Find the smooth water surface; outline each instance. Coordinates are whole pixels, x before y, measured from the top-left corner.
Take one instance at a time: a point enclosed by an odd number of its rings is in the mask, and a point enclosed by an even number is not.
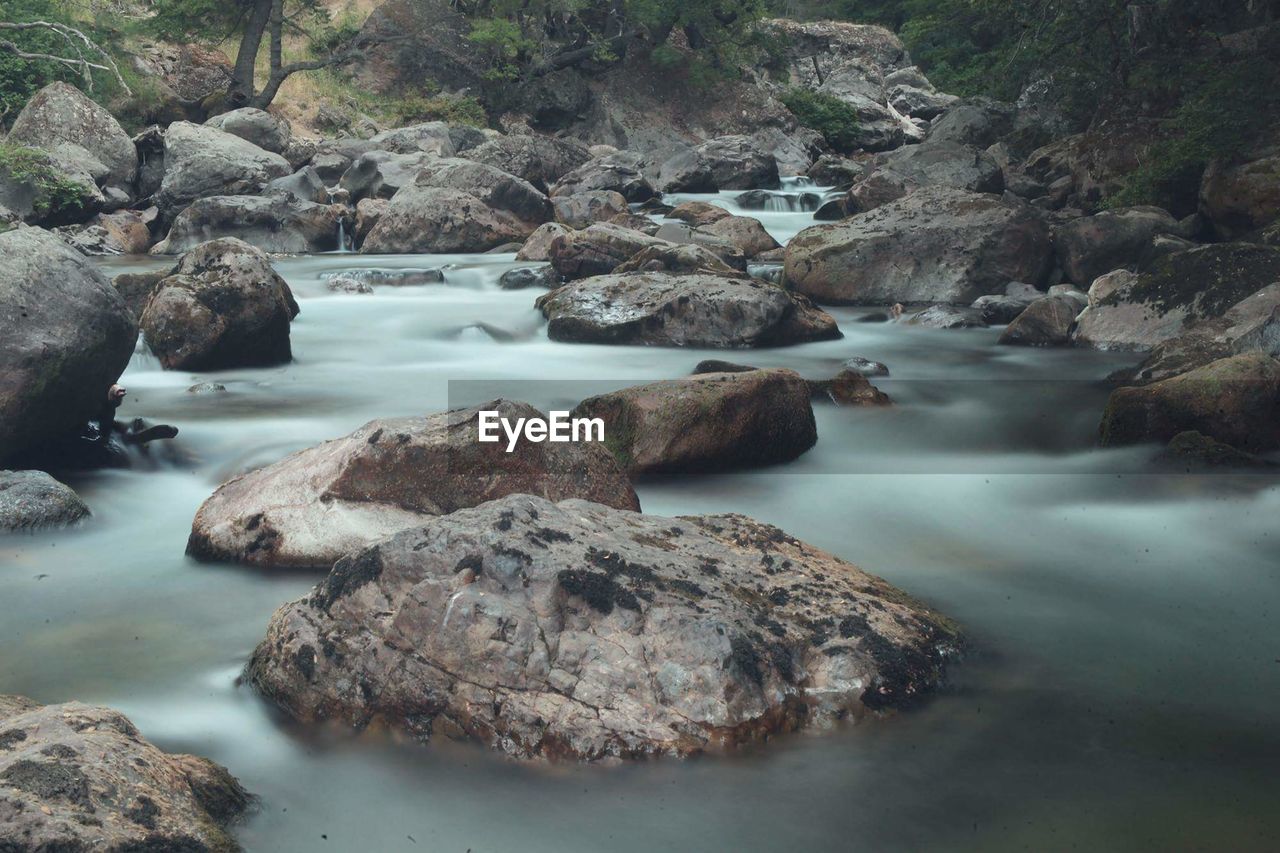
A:
[[[286,367],[201,374],[163,371],[140,350],[123,379],[131,393],[122,414],[180,425],[181,438],[131,469],[73,477],[95,516],[78,530],[0,539],[0,690],[52,702],[76,699],[119,707],[164,749],[202,753],[228,766],[262,801],[236,833],[249,851],[735,851],[1168,849],[1273,850],[1280,846],[1277,771],[1280,766],[1280,489],[1263,477],[1143,475],[1152,448],[1103,452],[1092,448],[1109,373],[1125,361],[1100,353],[996,348],[997,330],[938,331],[856,321],[868,310],[834,310],[846,338],[791,348],[740,353],[559,344],[548,340],[531,291],[503,292],[495,283],[512,256],[400,257],[329,255],[278,261],[303,308],[292,329],[296,361]],[[519,765],[460,744],[418,745],[302,729],[283,721],[235,679],[276,606],[307,592],[317,576],[194,563],[182,555],[195,508],[228,476],[382,417],[432,412],[450,404],[449,380],[484,380],[454,387],[453,402],[491,388],[543,406],[577,401],[585,390],[682,375],[707,356],[793,368],[812,378],[831,376],[852,355],[888,363],[893,378],[877,381],[898,403],[888,410],[817,407],[820,443],[791,466],[724,475],[667,479],[638,486],[645,511],[660,514],[737,511],[768,521],[877,573],[965,625],[972,651],[940,696],[916,711],[820,734],[800,734],[733,757],[612,767]],[[368,268],[445,268],[444,284],[376,288],[372,295],[331,294],[324,274]],[[808,214],[770,211],[761,217],[783,239],[810,222]],[[104,264],[111,273],[156,263],[148,259],[115,259]],[[226,394],[190,394],[186,388],[203,380],[225,384]]]

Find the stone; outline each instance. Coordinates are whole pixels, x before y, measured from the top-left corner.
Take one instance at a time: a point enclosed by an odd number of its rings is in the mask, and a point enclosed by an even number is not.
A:
[[[609,221],[614,217],[628,211],[626,199],[618,192],[594,190],[570,195],[562,195],[551,198],[555,220],[571,228],[578,229],[584,228],[596,222]]]
[[[642,171],[642,162],[640,156],[627,152],[613,152],[603,156],[595,157],[561,176],[550,188],[549,195],[553,198],[597,190],[617,192],[629,203],[642,203],[656,196],[656,191]]]
[[[780,248],[780,244],[765,228],[759,220],[749,217],[735,215],[720,218],[708,224],[701,226],[699,230],[728,241],[735,246],[749,259]]]
[[[717,752],[805,726],[822,727],[840,719],[909,706],[936,686],[960,642],[956,628],[888,584],[775,528],[738,515],[661,518],[590,504],[513,495],[400,534],[342,561],[310,595],[278,610],[246,670],[247,681],[291,717],[304,722],[339,721],[362,728],[377,721],[418,738],[466,738],[515,757],[578,761]]]
[[[670,245],[669,241],[610,223],[595,223],[585,229],[554,236],[548,245],[547,258],[558,273],[567,281],[598,275],[606,275],[643,249],[656,246],[661,247]],[[523,259],[535,259],[526,253]]]
[[[28,470],[17,471],[0,470],[0,533],[24,532],[71,525],[89,516],[91,511],[73,490],[42,471]]]
[[[68,83],[54,82],[44,87],[31,98],[14,120],[7,137],[7,143],[50,151],[60,145],[73,145],[85,150],[106,168],[99,185],[123,190],[127,198],[131,198],[138,167],[138,155],[132,139],[109,112]]]
[[[288,121],[260,109],[246,107],[217,115],[207,120],[204,125],[221,130],[241,138],[264,150],[284,156],[293,137]]]
[[[433,522],[435,518],[512,494],[538,495],[555,501],[580,497],[622,509],[639,510],[638,499],[621,467],[601,444],[584,441],[565,443],[519,441],[513,453],[506,453],[506,437],[496,443],[479,442],[479,411],[488,410],[510,420],[544,416],[528,404],[497,399],[480,406],[424,416],[374,420],[349,435],[291,455],[275,463],[225,482],[200,508],[193,521],[187,552],[201,560],[229,560],[270,567],[329,568],[340,558],[399,531]]]
[[[1084,307],[1079,300],[1066,295],[1048,295],[1033,302],[1007,326],[996,343],[1004,345],[1033,346],[1063,346],[1070,343],[1070,333],[1076,317]]]
[[[174,122],[165,132],[164,176],[155,200],[165,221],[171,221],[187,206],[197,199],[210,196],[253,195],[261,192],[271,180],[291,175],[294,171],[287,161],[278,154],[268,152],[237,136],[218,129],[184,122]]]
[[[1120,268],[1136,269],[1151,258],[1153,240],[1157,235],[1178,233],[1181,229],[1177,220],[1165,210],[1153,207],[1136,207],[1102,212],[1092,216],[1076,219],[1055,229],[1054,236],[1060,265],[1070,281],[1086,288],[1101,275]]]
[[[726,189],[776,189],[779,185],[779,173],[776,161],[770,152],[763,150],[753,138],[745,135],[728,135],[714,138],[684,152],[677,154],[661,165],[658,187],[664,192],[713,192]]]
[[[940,329],[982,328],[986,325],[980,310],[958,306],[946,305],[933,305],[913,315],[905,321],[909,325]]]
[[[249,366],[266,366],[288,362],[292,358],[288,325],[299,311],[288,285],[276,274],[267,256],[260,250],[236,238],[223,238],[203,243],[182,256],[169,275],[158,283],[143,312],[140,323],[145,341],[166,370],[204,371]]]
[[[703,374],[631,387],[583,400],[573,411],[572,416],[602,419],[606,444],[631,477],[663,473],[687,473],[756,467],[790,462],[811,448],[818,440],[808,385],[796,372],[784,368]]]
[[[545,193],[564,176],[588,162],[590,155],[586,145],[576,140],[539,135],[511,135],[494,138],[464,153],[465,157],[515,175]]]
[[[736,348],[785,345],[840,337],[835,320],[795,294],[750,278],[702,273],[631,272],[574,281],[538,298],[537,306],[548,319],[548,335],[554,340],[569,342]]]
[[[315,253],[332,251],[338,248],[338,225],[348,214],[348,208],[341,205],[318,204],[288,195],[275,194],[263,196],[215,196],[198,199],[183,209],[174,220],[167,237],[151,249],[153,255],[174,255],[189,251],[212,239],[236,238],[267,253]]]
[[[541,225],[531,233],[517,253],[516,259],[522,261],[549,261],[551,244],[557,237],[564,236],[572,240],[573,229],[557,222],[551,222]]]

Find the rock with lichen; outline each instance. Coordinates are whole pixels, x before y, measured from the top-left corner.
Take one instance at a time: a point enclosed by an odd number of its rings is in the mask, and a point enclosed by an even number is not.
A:
[[[384,724],[423,739],[435,736],[472,739],[514,757],[583,760],[717,752],[789,731],[911,705],[935,689],[960,641],[953,625],[887,583],[770,525],[738,515],[661,518],[574,500],[554,504],[541,498],[513,495],[412,528],[342,560],[309,595],[279,609],[246,668],[248,681],[291,716],[304,722],[337,721],[356,727]]]

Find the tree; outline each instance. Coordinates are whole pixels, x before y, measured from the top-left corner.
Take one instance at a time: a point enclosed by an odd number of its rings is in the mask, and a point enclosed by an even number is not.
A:
[[[161,35],[174,38],[214,40],[239,34],[239,42],[226,103],[226,108],[253,107],[265,109],[274,99],[284,81],[295,73],[345,65],[365,58],[374,46],[399,40],[402,36],[378,32],[349,23],[335,24],[317,0],[155,0],[152,27]],[[287,33],[303,36],[314,58],[288,62],[284,61],[284,43]],[[265,41],[268,53],[268,75],[259,88],[256,72],[257,62]]]

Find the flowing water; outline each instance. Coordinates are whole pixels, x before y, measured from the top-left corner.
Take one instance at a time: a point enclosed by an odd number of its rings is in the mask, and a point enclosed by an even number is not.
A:
[[[1092,447],[1108,374],[1125,360],[1100,353],[996,348],[997,330],[940,331],[858,321],[869,309],[836,309],[845,339],[782,349],[738,353],[550,343],[530,291],[502,292],[495,283],[512,256],[379,257],[325,255],[278,262],[303,308],[292,329],[296,361],[284,367],[203,374],[165,372],[141,349],[123,377],[131,392],[122,414],[180,425],[180,439],[132,468],[72,477],[95,514],[81,529],[0,540],[0,689],[54,702],[74,699],[117,706],[164,749],[199,753],[227,765],[261,801],[235,832],[249,851],[726,851],[1178,849],[1275,850],[1280,821],[1275,805],[1280,757],[1280,544],[1276,531],[1280,492],[1271,478],[1142,474],[1152,448],[1102,452]],[[428,412],[500,392],[549,407],[606,387],[686,374],[700,358],[724,357],[826,377],[853,355],[885,362],[893,377],[877,381],[898,403],[890,409],[817,408],[820,443],[791,466],[645,482],[638,489],[646,511],[661,514],[737,511],[768,521],[877,573],[964,624],[972,650],[940,695],[918,710],[825,733],[795,735],[732,757],[614,767],[517,765],[457,744],[416,745],[300,728],[281,719],[235,680],[275,607],[307,592],[317,576],[194,563],[182,555],[191,519],[200,502],[231,474],[351,430],[371,418]],[[356,268],[386,271],[443,268],[444,282],[399,287],[377,283],[371,295],[329,293],[323,276]],[[753,211],[783,240],[810,222],[809,213]],[[148,258],[103,261],[110,273],[154,265]],[[227,393],[190,394],[189,385],[220,382]],[[733,208],[733,194],[709,198]]]

